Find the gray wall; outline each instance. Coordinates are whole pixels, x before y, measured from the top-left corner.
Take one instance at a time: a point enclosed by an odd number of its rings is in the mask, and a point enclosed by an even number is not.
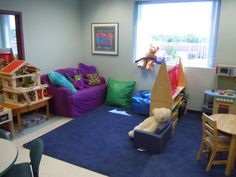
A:
[[[24,43],[25,47],[26,61],[36,66],[42,70],[42,73],[45,73],[49,71],[57,68],[61,68],[67,66],[76,66],[79,62],[79,60],[82,56],[81,41],[81,35],[80,0],[21,0],[0,0],[0,9],[17,11],[21,11],[23,16],[23,23]]]
[[[75,66],[81,61],[98,66],[100,74],[111,78],[123,80],[137,80],[137,85],[136,89],[151,89],[159,67],[157,65],[154,72],[140,71],[132,61],[133,41],[133,28],[134,0],[42,0],[38,1],[34,0],[0,0],[0,9],[13,10],[23,12],[24,37],[26,57],[27,61],[42,69],[43,73],[62,67]],[[236,0],[222,0],[217,56],[216,55],[217,63],[223,64],[236,65],[236,51],[233,47],[236,40],[236,22],[234,18],[236,15]],[[91,22],[119,22],[119,56],[104,56],[91,54]],[[187,91],[190,95],[189,105],[189,109],[197,110],[201,110],[203,99],[203,91],[207,89],[213,89],[215,84],[215,69],[194,68],[184,67],[187,85]]]
[[[151,89],[158,69],[157,65],[155,72],[147,72],[139,70],[133,62],[132,64],[133,34],[133,24],[134,4],[133,0],[100,0],[96,1],[92,0],[83,0],[81,4],[82,8],[82,14],[83,50],[83,61],[89,63],[97,65],[101,74],[117,79],[128,80],[137,80],[137,85],[136,89]],[[220,24],[217,57],[216,55],[217,63],[222,64],[236,65],[236,55],[234,47],[234,44],[236,40],[236,22],[234,18],[236,14],[236,0],[222,0],[222,4],[220,18]],[[119,22],[119,56],[107,56],[91,55],[91,42],[90,25],[95,22]],[[213,89],[215,85],[215,68],[195,68],[185,67],[185,74],[187,85],[187,92],[189,93],[190,97],[188,108],[194,110],[201,110],[203,101],[203,91],[207,89]]]
[[[135,66],[137,65],[133,63],[132,55],[133,47],[133,26],[134,0],[101,0],[97,1],[91,0],[83,0],[81,4],[82,8],[81,10],[82,14],[82,22],[83,44],[84,45],[83,52],[83,61],[98,66],[100,74],[116,79],[123,80],[137,80],[137,89],[151,88],[153,84],[153,81],[156,77],[156,71],[152,72],[148,72],[142,71]],[[91,48],[91,23],[104,22],[119,22],[119,56],[92,55]]]

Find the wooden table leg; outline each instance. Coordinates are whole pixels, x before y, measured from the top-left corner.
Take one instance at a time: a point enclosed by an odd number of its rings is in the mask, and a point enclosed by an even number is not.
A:
[[[49,105],[49,101],[47,99],[46,110],[47,118],[48,120],[50,116]]]
[[[233,168],[232,164],[233,166],[234,164],[235,157],[236,143],[236,135],[232,135],[231,140],[230,147],[228,155],[227,162],[226,166],[225,173],[226,176],[230,176],[231,174],[231,172]]]
[[[18,129],[21,130],[22,128],[22,124],[21,119],[22,121],[21,117],[21,113],[19,112],[17,112],[17,117]]]
[[[11,133],[11,137],[14,138],[15,137],[14,130],[13,120],[12,119],[9,123],[9,125]]]
[[[11,138],[14,138],[15,137],[14,128],[13,119],[12,112],[11,110],[8,114],[10,121],[8,123],[10,130],[11,134]]]

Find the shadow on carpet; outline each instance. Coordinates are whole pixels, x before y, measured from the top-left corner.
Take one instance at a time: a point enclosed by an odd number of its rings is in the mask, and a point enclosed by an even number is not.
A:
[[[41,137],[45,144],[44,154],[100,173],[112,177],[220,177],[224,176],[225,165],[213,166],[211,172],[206,172],[207,159],[203,157],[201,161],[197,161],[196,157],[201,138],[201,114],[197,113],[189,113],[183,116],[178,123],[176,131],[174,135],[160,154],[150,154],[147,152],[140,152],[135,149],[127,134],[133,127],[143,121],[144,117],[138,115],[127,109],[103,105],[55,129]],[[29,148],[30,142],[23,146]]]

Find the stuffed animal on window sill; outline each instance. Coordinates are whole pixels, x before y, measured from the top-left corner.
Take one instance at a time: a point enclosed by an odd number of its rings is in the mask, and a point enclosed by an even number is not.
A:
[[[128,132],[128,134],[132,139],[134,136],[134,130],[142,130],[147,132],[154,133],[160,125],[161,124],[171,119],[171,113],[170,109],[164,108],[155,108],[152,110],[152,114],[151,116],[147,118],[132,130]]]
[[[159,49],[159,47],[156,47],[151,44],[150,43],[149,50],[145,55],[145,57],[143,57],[136,61],[135,62],[139,68],[149,70],[149,71],[153,70],[154,64],[155,63],[157,62],[157,58],[156,54]]]

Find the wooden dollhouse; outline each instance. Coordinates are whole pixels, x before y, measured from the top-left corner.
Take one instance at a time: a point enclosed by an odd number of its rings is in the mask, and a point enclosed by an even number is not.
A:
[[[159,108],[163,107],[168,108],[173,111],[172,112],[172,117],[173,127],[174,129],[176,125],[178,120],[178,110],[185,93],[185,89],[186,85],[181,59],[179,58],[177,62],[177,64],[172,65],[168,65],[164,62],[161,63],[155,82],[152,89],[152,93],[150,107],[150,113],[155,108]]]
[[[15,105],[20,106],[30,105],[39,101],[41,101],[47,98],[47,84],[41,84],[40,79],[40,74],[39,69],[29,64],[22,60],[14,60],[4,68],[0,71],[0,76],[2,79],[2,83],[3,89],[2,89],[4,97],[4,102],[6,103]]]

